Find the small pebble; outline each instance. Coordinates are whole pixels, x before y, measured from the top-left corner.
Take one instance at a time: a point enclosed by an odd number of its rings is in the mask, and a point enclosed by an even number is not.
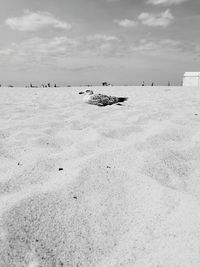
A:
[[[112,168],[109,166],[107,166],[107,168]]]
[[[64,169],[62,168],[57,169],[60,171],[61,171]]]
[[[77,196],[72,197],[75,199],[77,199]]]

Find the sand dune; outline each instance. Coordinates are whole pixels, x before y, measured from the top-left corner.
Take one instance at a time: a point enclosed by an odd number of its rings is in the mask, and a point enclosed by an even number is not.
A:
[[[128,101],[121,106],[116,105],[101,107],[85,104],[78,93],[84,88],[0,88],[0,260],[0,267],[59,267],[63,266],[82,267],[117,267],[121,266],[148,267],[190,267],[199,267],[200,257],[200,88],[164,87],[98,87],[93,89],[97,93],[129,97]]]

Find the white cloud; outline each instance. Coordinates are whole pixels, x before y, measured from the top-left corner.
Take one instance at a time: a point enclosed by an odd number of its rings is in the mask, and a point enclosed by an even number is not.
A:
[[[138,23],[135,21],[127,19],[122,19],[124,20],[114,20],[114,24],[115,23],[122,27],[126,28],[130,28],[135,27]]]
[[[180,47],[182,46],[182,43],[179,41],[170,39],[164,39],[160,41],[159,44],[164,45],[170,47],[177,47],[175,48]]]
[[[167,10],[161,13],[141,13],[138,17],[138,18],[144,25],[156,27],[157,26],[163,27],[167,27],[172,21],[174,18],[169,9],[167,9]]]
[[[147,56],[170,56],[173,58],[180,55],[184,58],[199,55],[200,51],[199,45],[191,43],[190,41],[181,42],[177,40],[167,39],[145,39],[134,41],[131,45],[128,40],[119,39],[117,42],[115,38],[108,38],[108,34],[103,37],[97,41],[91,41],[86,38],[80,38],[78,41],[64,36],[52,38],[43,38],[37,37],[28,39],[18,43],[14,43],[9,46],[4,47],[0,47],[0,65],[11,68],[17,69],[22,68],[25,70],[29,71],[41,69],[51,69],[51,70],[72,68],[76,69],[81,67],[80,62],[88,61],[89,62],[96,62],[99,60],[118,58],[128,58],[136,53]],[[73,61],[72,67],[69,63]],[[83,63],[83,68],[85,67]]]
[[[89,36],[87,37],[87,41],[85,44],[84,51],[84,55],[87,56],[91,56],[102,57],[100,56],[107,57],[113,57],[117,56],[117,57],[121,55],[122,49],[123,44],[122,44],[120,39],[118,37],[111,35],[97,34],[93,34],[95,35]]]
[[[113,41],[119,41],[119,39],[115,36],[106,35],[100,34],[97,34],[89,36],[87,38],[88,41],[102,41],[106,42]]]
[[[131,46],[131,50],[134,51],[148,51],[157,50],[158,48],[158,44],[156,42],[152,41],[148,41],[145,39],[143,39],[139,41],[139,43],[134,44]]]
[[[8,56],[12,54],[13,52],[14,54],[14,50],[9,48],[4,48],[6,49],[0,49],[0,56]]]
[[[71,39],[64,36],[60,37],[55,37],[51,39],[37,37],[25,40],[19,43],[12,43],[9,48],[0,49],[0,59],[7,63],[9,62],[13,65],[19,66],[19,64],[24,65],[24,64],[28,66],[40,64],[40,65],[51,64],[51,63],[55,64],[57,60],[64,58],[70,57],[76,55],[79,44],[76,40]]]
[[[80,40],[76,40],[68,38],[65,36],[56,37],[52,38],[44,38],[36,37],[28,39],[18,43],[13,43],[7,47],[0,47],[0,61],[1,65],[3,62],[12,66],[23,66],[29,69],[33,67],[40,66],[45,66],[47,65],[60,67],[60,62],[62,62],[65,66],[70,58],[76,58],[105,57],[112,57],[119,56],[121,51],[122,46],[119,39],[116,36],[99,34],[95,34],[95,35],[84,38],[80,38]]]
[[[31,12],[28,10],[26,10],[23,16],[19,17],[8,18],[5,22],[11,29],[21,31],[28,31],[26,32],[34,31],[51,28],[65,30],[65,29],[69,29],[71,28],[71,24],[61,21],[54,17],[51,13],[47,12],[38,11],[36,12]]]
[[[189,0],[148,0],[147,3],[155,5],[167,5],[165,6],[175,4],[180,4]]]
[[[155,55],[176,54],[183,52],[185,53],[186,52],[194,50],[191,45],[192,44],[187,43],[183,43],[177,40],[168,39],[154,40],[150,40],[142,39],[138,42],[133,43],[130,47],[131,51],[134,52],[146,53],[151,55]]]
[[[104,43],[100,45],[100,50],[104,53],[108,53],[113,50],[113,47],[111,43]]]

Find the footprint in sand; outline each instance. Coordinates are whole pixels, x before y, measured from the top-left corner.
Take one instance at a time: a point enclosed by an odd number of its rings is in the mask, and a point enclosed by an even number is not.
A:
[[[63,138],[52,138],[49,136],[46,136],[38,138],[32,142],[35,144],[33,145],[37,145],[35,146],[42,148],[40,149],[45,149],[50,150],[55,152],[59,152],[63,150],[63,147],[64,143],[65,143]]]
[[[175,189],[179,191],[186,190],[188,177],[190,176],[192,171],[191,164],[190,160],[186,160],[183,155],[182,155],[176,151],[174,151],[167,149],[168,150],[161,149],[159,152],[151,153],[151,155],[147,154],[147,155],[144,159],[143,170],[144,174],[156,180],[163,185],[164,185],[170,188]]]
[[[102,132],[100,129],[100,133],[104,136],[108,137],[109,138],[122,139],[127,137],[133,134],[136,134],[142,131],[142,128],[139,126],[137,126],[133,125],[135,126],[130,126],[114,129],[103,130]]]
[[[9,130],[0,130],[0,139],[5,139],[9,137],[10,135],[11,134],[7,131]]]

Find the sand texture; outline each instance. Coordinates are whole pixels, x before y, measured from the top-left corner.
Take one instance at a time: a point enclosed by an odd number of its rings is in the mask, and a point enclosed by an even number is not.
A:
[[[162,87],[98,87],[92,89],[97,93],[128,97],[128,101],[121,106],[116,105],[100,107],[83,103],[82,98],[78,93],[82,88],[0,88],[0,267],[157,267],[200,267],[200,88]]]

